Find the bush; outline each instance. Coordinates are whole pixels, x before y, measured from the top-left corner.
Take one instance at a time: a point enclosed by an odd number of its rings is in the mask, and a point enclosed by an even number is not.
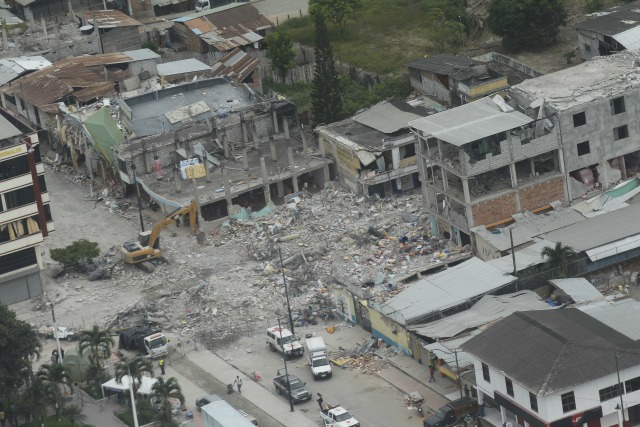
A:
[[[587,13],[593,13],[602,10],[603,6],[603,4],[602,0],[585,0],[585,9]]]
[[[97,242],[91,242],[85,239],[81,239],[64,248],[51,249],[50,254],[52,259],[60,263],[64,266],[68,266],[76,264],[83,259],[91,259],[97,257],[100,252]]]

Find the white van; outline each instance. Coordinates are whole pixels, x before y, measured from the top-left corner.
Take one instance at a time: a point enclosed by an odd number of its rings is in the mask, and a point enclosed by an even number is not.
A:
[[[200,12],[211,9],[210,0],[197,0],[196,4],[195,9],[196,12]]]
[[[287,329],[275,326],[267,329],[267,343],[272,351],[277,351],[282,353],[289,357],[299,357],[303,355],[304,349],[295,336]]]
[[[305,343],[309,365],[313,375],[314,379],[325,378],[330,378],[332,375],[332,369],[328,359],[327,350],[326,346],[322,337],[312,337],[306,339]]]

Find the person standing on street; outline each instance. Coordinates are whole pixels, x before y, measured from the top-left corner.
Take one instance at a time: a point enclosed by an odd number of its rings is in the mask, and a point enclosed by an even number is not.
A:
[[[323,398],[321,394],[319,393],[317,393],[318,397],[317,401],[322,412],[323,408],[324,410],[323,403]]]
[[[165,375],[165,362],[163,358],[160,358],[158,363],[161,370],[161,374],[164,375]]]
[[[433,364],[431,364],[430,363],[429,368],[430,377],[428,382],[435,382],[435,376],[434,378],[435,368]]]
[[[242,380],[237,375],[236,379],[233,384],[237,387],[238,393],[241,394]]]

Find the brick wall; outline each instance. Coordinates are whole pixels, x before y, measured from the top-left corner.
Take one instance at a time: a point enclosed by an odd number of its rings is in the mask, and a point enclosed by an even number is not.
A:
[[[516,203],[515,192],[507,195],[482,202],[472,206],[473,222],[473,226],[486,225],[506,218],[516,213]]]
[[[565,200],[565,194],[563,182],[563,179],[560,177],[555,179],[530,186],[520,190],[520,194],[521,210],[532,210],[546,205],[556,200],[563,201]]]

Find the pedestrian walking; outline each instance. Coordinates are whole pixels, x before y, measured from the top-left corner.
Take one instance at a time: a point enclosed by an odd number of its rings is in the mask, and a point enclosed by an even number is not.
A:
[[[430,377],[428,382],[435,382],[435,376],[434,378],[435,368],[433,364],[431,364],[430,363],[429,368]]]
[[[466,397],[469,397],[470,395],[470,390],[467,384],[465,384],[464,387],[464,393]]]
[[[322,412],[323,408],[324,410],[323,403],[323,398],[321,394],[319,393],[317,393],[318,397],[317,401]]]
[[[160,358],[158,363],[161,371],[161,375],[165,375],[165,362],[163,358]]]
[[[239,394],[241,394],[242,381],[243,380],[238,377],[240,376],[237,376],[236,379],[233,384],[234,385],[236,386]]]

